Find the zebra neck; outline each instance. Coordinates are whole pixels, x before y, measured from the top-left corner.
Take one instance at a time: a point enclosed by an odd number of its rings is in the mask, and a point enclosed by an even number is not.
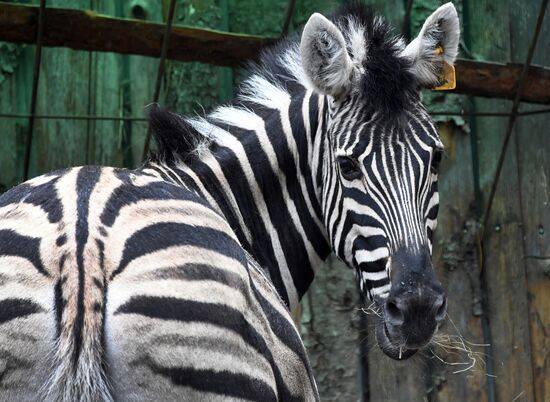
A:
[[[206,120],[191,121],[195,129],[213,138],[208,150],[199,157],[173,167],[183,182],[203,196],[227,219],[243,246],[259,263],[264,269],[282,298],[291,309],[295,307],[312,282],[315,273],[331,252],[323,222],[320,201],[324,141],[323,124],[323,100],[310,92],[301,91],[282,102],[267,107],[250,104],[245,108],[221,108]]]

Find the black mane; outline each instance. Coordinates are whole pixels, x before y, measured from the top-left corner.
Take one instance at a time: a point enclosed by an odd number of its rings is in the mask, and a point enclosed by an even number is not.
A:
[[[186,121],[184,117],[156,105],[152,105],[148,113],[149,129],[157,144],[157,150],[151,155],[151,160],[157,161],[173,162],[176,158],[185,159],[191,155],[196,150],[198,145],[206,140],[205,136],[192,127],[190,123]]]
[[[358,1],[352,1],[338,9],[331,20],[345,29],[347,20],[351,17],[365,29],[364,34],[368,57],[363,63],[365,72],[361,80],[360,87],[361,95],[367,104],[371,105],[374,111],[390,113],[397,113],[403,109],[414,99],[418,99],[418,83],[415,77],[411,72],[411,61],[400,56],[402,49],[400,38],[392,33],[392,28],[381,17],[377,16],[371,8]]]

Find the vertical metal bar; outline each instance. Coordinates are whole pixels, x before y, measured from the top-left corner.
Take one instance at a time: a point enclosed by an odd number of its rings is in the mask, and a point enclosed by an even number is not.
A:
[[[476,220],[480,218],[483,210],[482,198],[480,180],[479,163],[477,119],[474,117],[477,116],[475,100],[473,96],[466,96],[470,130],[470,143],[472,163],[473,187],[474,185],[475,216]],[[471,49],[473,40],[469,15],[470,11],[470,0],[463,1],[463,33],[466,46]],[[466,57],[471,58],[469,51]]]
[[[528,73],[537,44],[547,6],[549,0],[542,0],[533,37],[528,52],[528,54],[519,78],[511,112],[508,122],[506,133],[497,164],[495,175],[491,188],[486,209],[483,217],[482,228],[483,238],[485,235],[487,225],[501,173],[507,149],[513,130],[516,119],[517,119],[518,109]]]
[[[220,103],[229,102],[233,97],[233,71],[232,67],[219,67],[219,99]],[[219,0],[219,4],[221,15],[221,22],[220,26],[221,30],[228,32],[230,28],[229,21],[229,9],[228,0]]]
[[[413,4],[413,0],[406,0],[405,12],[403,20],[402,29],[402,35],[407,39],[411,39],[410,24],[410,20],[412,9]]]
[[[157,74],[154,93],[153,98],[153,104],[157,104],[160,94],[160,90],[163,76],[164,72],[164,66],[167,54],[169,42],[170,35],[171,31],[175,8],[175,0],[170,0],[169,11],[167,19],[165,32],[163,38],[161,53]],[[151,135],[150,127],[149,127],[146,135],[142,157],[142,161],[146,161],[145,160],[148,154],[149,150]]]
[[[296,0],[289,0],[288,2],[282,29],[281,34],[281,36],[285,36],[288,34],[288,30],[294,13],[294,11]]]
[[[38,19],[37,33],[35,55],[33,70],[33,78],[30,111],[24,157],[24,166],[23,177],[24,181],[29,180],[30,158],[32,145],[36,106],[37,97],[40,72],[41,59],[45,13],[46,0],[40,0]]]
[[[475,211],[476,220],[480,218],[482,211],[482,197],[480,181],[478,139],[477,121],[475,114],[476,107],[474,98],[468,95],[467,100],[468,110],[470,113],[469,117],[470,133],[470,143],[472,162],[472,170],[474,191]]]

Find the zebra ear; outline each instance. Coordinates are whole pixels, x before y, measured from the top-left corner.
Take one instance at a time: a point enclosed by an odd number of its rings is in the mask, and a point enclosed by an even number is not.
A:
[[[314,13],[309,19],[303,31],[300,46],[302,66],[309,80],[317,90],[326,95],[339,96],[347,92],[351,85],[352,61],[347,51],[344,36],[337,26],[320,14]]]
[[[449,2],[440,7],[427,18],[419,34],[404,50],[402,55],[411,59],[413,63],[412,70],[422,85],[431,86],[436,85],[444,62],[452,65],[457,57],[460,34],[460,26],[457,12],[453,4]]]

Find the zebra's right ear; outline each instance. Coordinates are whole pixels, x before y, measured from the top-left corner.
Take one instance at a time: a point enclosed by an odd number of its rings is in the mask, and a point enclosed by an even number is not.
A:
[[[308,78],[315,88],[323,94],[337,97],[347,92],[351,85],[352,65],[352,61],[347,51],[344,37],[342,33],[336,25],[320,14],[314,13],[309,19],[303,31],[301,39],[300,48],[302,66]]]

